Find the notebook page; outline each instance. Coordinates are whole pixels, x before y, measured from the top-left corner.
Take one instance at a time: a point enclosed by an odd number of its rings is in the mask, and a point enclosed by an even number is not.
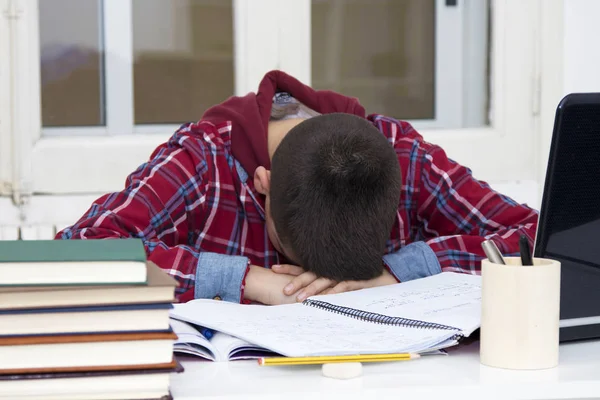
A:
[[[211,338],[211,342],[220,352],[222,357],[222,361],[227,361],[231,356],[234,352],[240,349],[251,350],[264,350],[259,346],[257,346],[250,343],[241,339],[227,334],[222,332],[215,332],[214,336]]]
[[[220,332],[215,332],[211,339],[207,339],[192,326],[185,322],[170,318],[170,323],[173,330],[178,336],[174,343],[174,347],[177,351],[197,355],[215,361],[227,361],[232,353],[240,349],[249,350],[255,350],[259,351],[263,349],[236,337]]]
[[[334,305],[347,307],[388,316],[405,318],[447,325],[461,329],[467,336],[480,326],[481,310],[481,276],[445,272],[436,275],[393,285],[365,289],[357,291],[337,294],[312,297],[309,299],[323,301]]]
[[[427,330],[381,325],[354,319],[300,304],[275,306],[245,305],[221,301],[200,299],[181,304],[175,304],[171,313],[172,317],[204,326],[220,331],[286,356],[298,356],[416,352],[426,350],[448,340],[455,332],[444,330]]]
[[[174,343],[174,351],[195,355],[214,361],[216,361],[219,355],[214,346],[201,334],[192,326],[184,322],[170,318],[170,324],[174,332],[178,337]]]

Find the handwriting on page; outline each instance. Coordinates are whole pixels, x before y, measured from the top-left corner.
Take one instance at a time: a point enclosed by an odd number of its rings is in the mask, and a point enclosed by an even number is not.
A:
[[[287,306],[244,306],[237,304],[197,302],[190,302],[176,307],[172,314],[177,318],[188,319],[195,319],[198,323],[238,337],[244,340],[288,356],[325,355],[356,353],[377,353],[415,351],[425,349],[448,338],[451,332],[432,330],[418,330],[400,327],[381,325],[360,321],[333,313],[298,304]]]
[[[416,290],[399,293],[392,297],[390,296],[370,301],[365,304],[365,307],[371,307],[376,305],[386,310],[410,304],[421,303],[433,300],[440,299],[457,298],[472,297],[478,301],[481,297],[480,287],[467,283],[456,283],[436,286],[433,290],[431,289]]]
[[[443,273],[430,277],[388,286],[374,288],[328,296],[316,296],[314,299],[337,305],[394,317],[399,317],[443,324],[470,331],[476,328],[480,320],[481,288],[481,281],[479,276],[466,275],[454,273]]]

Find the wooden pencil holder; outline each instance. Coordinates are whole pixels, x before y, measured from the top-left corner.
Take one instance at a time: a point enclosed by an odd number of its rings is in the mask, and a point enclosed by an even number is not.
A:
[[[560,281],[561,262],[549,259],[533,259],[533,266],[522,266],[519,257],[505,257],[506,265],[492,263],[486,259],[482,261],[482,305],[480,347],[480,363],[487,366],[510,369],[528,370],[553,368],[558,365],[559,357]]]

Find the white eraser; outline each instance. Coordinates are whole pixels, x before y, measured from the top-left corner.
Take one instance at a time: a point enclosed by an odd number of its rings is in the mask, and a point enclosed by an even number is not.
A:
[[[327,363],[322,365],[322,374],[326,377],[337,379],[350,379],[358,377],[362,375],[362,363],[358,362],[349,362],[347,363]]]

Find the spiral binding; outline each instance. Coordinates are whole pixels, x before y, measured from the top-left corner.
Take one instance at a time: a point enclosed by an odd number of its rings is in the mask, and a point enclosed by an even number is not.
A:
[[[339,314],[360,320],[385,325],[399,326],[424,329],[435,329],[461,331],[459,329],[451,326],[400,317],[394,317],[383,315],[376,313],[363,311],[347,307],[339,306],[318,300],[307,299],[303,303],[309,306],[321,309]],[[463,335],[458,334],[454,336],[455,339]]]

